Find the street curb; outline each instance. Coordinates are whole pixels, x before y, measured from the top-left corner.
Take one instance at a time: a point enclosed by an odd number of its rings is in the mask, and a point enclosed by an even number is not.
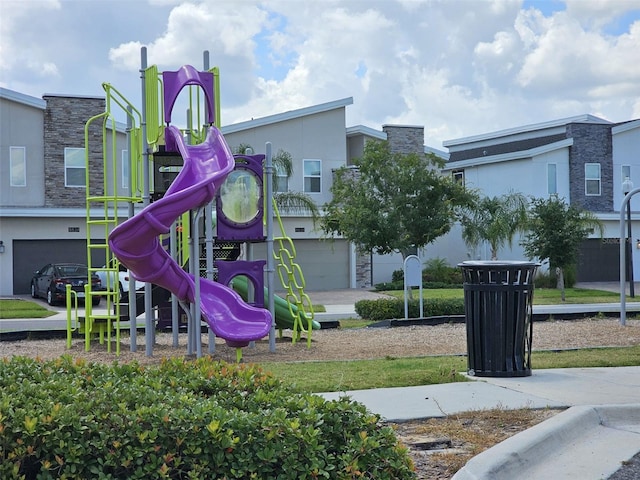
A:
[[[595,479],[607,478],[618,470],[622,464],[640,451],[640,404],[622,405],[582,406],[573,407],[545,421],[506,440],[471,459],[466,465],[453,476],[452,480],[506,480],[544,478],[568,478]]]

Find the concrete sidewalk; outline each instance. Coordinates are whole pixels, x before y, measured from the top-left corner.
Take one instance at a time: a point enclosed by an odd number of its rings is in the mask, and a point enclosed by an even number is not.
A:
[[[533,370],[532,376],[511,378],[469,377],[470,382],[401,388],[376,389],[322,394],[325,399],[335,399],[345,395],[365,405],[371,411],[390,421],[403,421],[422,418],[447,416],[462,412],[487,409],[554,408],[569,409],[475,457],[455,476],[455,480],[573,479],[590,480],[606,479],[619,469],[622,464],[640,451],[640,367],[621,367],[617,368],[593,368]]]

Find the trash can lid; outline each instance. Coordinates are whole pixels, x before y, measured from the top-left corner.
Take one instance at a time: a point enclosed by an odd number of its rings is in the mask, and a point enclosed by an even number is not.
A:
[[[463,268],[467,267],[472,268],[494,268],[525,267],[538,267],[542,264],[536,262],[526,261],[488,261],[481,261],[465,261],[458,264],[457,266]]]

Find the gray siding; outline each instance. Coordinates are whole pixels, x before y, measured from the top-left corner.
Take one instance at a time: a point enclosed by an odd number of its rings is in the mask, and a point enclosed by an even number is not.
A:
[[[303,159],[320,159],[322,167],[321,193],[311,193],[310,197],[320,206],[331,199],[330,189],[332,184],[332,169],[345,165],[347,153],[346,131],[344,107],[336,109],[240,131],[225,134],[225,138],[230,147],[234,150],[241,144],[248,144],[253,148],[255,153],[265,153],[265,142],[271,142],[274,156],[281,149],[291,154],[294,165],[294,172],[289,181],[289,190],[303,192]]]
[[[471,148],[460,151],[451,152],[448,162],[453,162],[488,156],[498,155],[515,152],[525,151],[545,145],[551,144],[566,139],[566,134],[558,134],[539,137],[516,141],[486,145],[479,147]]]
[[[44,110],[36,107],[4,98],[0,98],[0,152],[0,207],[43,207],[45,200],[44,192],[43,133],[43,126]],[[25,147],[26,163],[26,187],[11,187],[10,182],[10,147]]]

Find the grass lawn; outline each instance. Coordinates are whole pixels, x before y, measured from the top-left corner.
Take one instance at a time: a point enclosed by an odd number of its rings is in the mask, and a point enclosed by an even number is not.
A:
[[[54,315],[56,312],[48,310],[34,302],[17,299],[0,299],[0,319],[12,319],[35,318],[45,318]]]
[[[318,362],[262,363],[263,368],[303,391],[317,392],[340,391],[388,387],[398,387],[436,384],[465,381],[465,377],[457,373],[466,371],[467,361],[465,356],[430,356],[414,358],[390,358],[375,360],[328,362]],[[557,351],[548,351],[532,352],[531,366],[535,369],[594,367],[640,366],[640,346],[620,348],[603,348]]]
[[[598,290],[575,288],[569,288],[565,290],[565,304],[604,303],[617,303],[620,299],[620,294],[613,292]],[[533,304],[542,305],[561,304],[560,294],[560,290],[539,288],[534,290],[533,299]],[[423,289],[423,298],[438,298],[447,299],[464,297],[464,290],[461,288],[443,289]],[[400,290],[380,292],[393,296],[397,298],[404,299],[404,292]],[[418,298],[419,290],[414,290],[414,298]],[[627,296],[627,301],[635,301],[635,299]]]

